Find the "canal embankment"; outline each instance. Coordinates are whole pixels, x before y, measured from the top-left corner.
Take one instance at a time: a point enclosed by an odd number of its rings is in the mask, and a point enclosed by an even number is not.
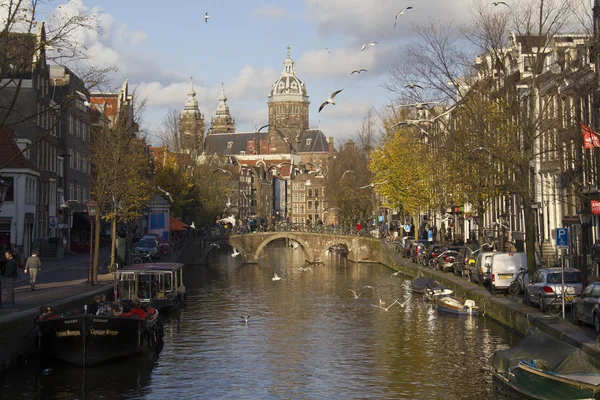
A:
[[[390,250],[383,241],[376,241],[380,244],[373,246],[378,249],[380,263],[413,279],[420,276],[431,278],[453,290],[457,298],[474,300],[483,315],[525,336],[531,328],[535,327],[580,349],[600,360],[600,352],[595,345],[595,337],[591,337],[569,321],[562,318],[550,316],[542,313],[539,309],[524,305],[520,297],[510,296],[502,294],[492,295],[488,289],[480,285],[475,284],[464,278],[418,265]]]

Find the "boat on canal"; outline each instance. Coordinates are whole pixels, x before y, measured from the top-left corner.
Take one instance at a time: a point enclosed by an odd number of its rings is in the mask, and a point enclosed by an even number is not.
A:
[[[153,349],[159,348],[162,343],[163,327],[157,310],[148,309],[142,313],[133,314],[128,308],[111,315],[94,315],[76,312],[63,314],[49,314],[39,317],[36,321],[39,331],[39,344],[41,352],[44,356],[57,358],[78,366],[89,366]]]
[[[411,289],[413,293],[424,294],[428,289],[432,289],[438,287],[439,287],[439,283],[434,280],[435,279],[423,277],[421,276],[411,281]]]
[[[530,398],[551,400],[566,399],[600,399],[600,363],[587,353],[539,330],[535,330],[517,345],[509,349],[496,351],[492,358],[492,372],[494,380]]]
[[[460,300],[454,297],[450,296],[441,296],[437,297],[435,303],[438,311],[454,314],[461,315],[476,315],[478,312],[478,308],[473,300],[465,300],[464,303]]]
[[[180,263],[148,263],[140,264],[130,265],[118,270],[115,277],[115,298],[128,299],[137,297],[144,304],[163,312],[168,312],[184,305],[187,299],[186,289],[183,283],[183,269],[184,265]]]

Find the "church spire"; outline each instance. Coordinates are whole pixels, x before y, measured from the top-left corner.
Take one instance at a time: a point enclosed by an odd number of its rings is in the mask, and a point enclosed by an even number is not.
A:
[[[185,104],[185,106],[184,110],[187,111],[199,111],[198,103],[196,99],[196,93],[194,89],[193,83],[193,79],[194,78],[190,77],[190,87],[187,94],[188,98]]]
[[[292,59],[291,58],[291,54],[290,47],[288,44],[287,49],[287,57],[284,62],[284,67],[282,72],[282,76],[295,76],[294,67],[294,63]]]
[[[222,83],[221,93],[218,99],[219,103],[217,107],[215,115],[212,120],[211,133],[231,133],[235,131],[235,122],[230,113],[229,107],[227,104],[227,98],[224,92],[224,84]]]

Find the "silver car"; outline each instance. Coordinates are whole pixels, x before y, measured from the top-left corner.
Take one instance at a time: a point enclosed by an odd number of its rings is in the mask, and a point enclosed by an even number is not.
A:
[[[545,311],[548,305],[556,299],[561,299],[562,295],[562,272],[561,268],[544,268],[536,271],[531,278],[525,289],[525,302],[538,304],[541,310]],[[575,296],[577,296],[583,291],[583,275],[578,269],[564,269],[565,304],[571,304]]]
[[[147,255],[154,259],[158,259],[159,257],[158,245],[154,239],[141,239],[136,245],[134,251],[138,255]]]

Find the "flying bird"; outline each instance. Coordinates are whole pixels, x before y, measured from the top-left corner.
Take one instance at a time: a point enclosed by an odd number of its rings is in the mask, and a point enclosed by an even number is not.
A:
[[[170,193],[167,191],[163,189],[158,186],[157,185],[157,189],[162,192],[167,196],[168,196],[168,197],[171,202],[175,202],[174,201]]]
[[[272,281],[278,281],[283,279],[277,275],[279,274],[275,273],[274,274],[273,278],[272,276]]]
[[[241,317],[244,321],[247,326],[250,316],[250,315],[246,316],[241,316]]]
[[[365,186],[359,187],[359,189],[373,188],[374,187],[377,185],[381,185],[386,183],[388,181],[381,181],[383,182],[379,182],[371,183]]]
[[[356,177],[356,173],[354,171],[350,170],[346,170],[343,174],[340,180],[344,179],[345,175],[348,173],[354,174]]]
[[[416,123],[412,121],[401,121],[391,126],[391,128],[394,128],[400,126],[413,126],[418,128],[421,132],[423,134],[427,136],[430,136],[428,132]]]
[[[361,292],[357,293],[356,291],[349,289],[348,290],[353,293],[355,299],[358,299],[363,293]]]
[[[396,27],[398,17],[401,15],[404,15],[405,11],[414,8],[410,6],[404,8],[399,12],[396,14],[395,19],[394,27]]]
[[[318,112],[322,112],[321,111],[326,105],[330,104],[334,105],[336,104],[334,100],[335,96],[343,90],[343,88],[332,93],[330,97],[324,102],[320,105]]]
[[[233,251],[231,255],[233,257],[237,257],[240,253],[240,251],[239,253],[235,247],[234,246]]]
[[[325,50],[329,55],[330,53],[330,49],[326,48]]]
[[[407,84],[404,88],[416,89],[415,88],[423,89],[423,87],[417,84],[414,83],[411,83]]]
[[[215,243],[211,243],[209,246],[209,248],[215,247],[219,249],[220,249],[220,248],[219,244]]]
[[[398,302],[398,300],[396,300],[391,304],[387,307],[384,307],[385,304],[386,303],[381,300],[379,305],[372,304],[373,307],[376,307],[381,309],[387,312],[392,306]]]
[[[363,286],[361,290],[364,289],[369,289],[374,290],[374,287],[370,285],[367,285]]]
[[[403,308],[405,307],[405,306],[412,297],[412,293],[411,293],[406,300],[402,303],[398,302],[398,300],[395,301]]]
[[[496,2],[492,2],[492,5],[497,6],[501,4],[506,6],[510,8],[510,6],[506,3],[502,1],[498,1]]]
[[[405,275],[402,271],[398,270],[400,271],[396,271],[395,273],[392,273],[390,278],[392,278],[398,275],[399,274]]]
[[[313,271],[311,267],[300,267],[299,270],[301,272],[309,271],[309,269],[312,273]]]
[[[256,133],[261,131],[263,129],[269,127],[269,124],[266,124],[257,129],[257,127],[254,122],[252,122]]]
[[[375,41],[374,41],[367,43],[363,44],[363,47],[362,45],[361,51],[365,50],[368,47],[374,46],[378,43]]]
[[[232,225],[233,226],[235,226],[235,218],[232,214],[231,216],[217,220],[219,221],[216,222],[221,223],[228,223]]]
[[[207,23],[209,18],[210,18],[210,17],[206,11],[204,18],[206,24]]]
[[[427,119],[423,119],[407,121],[407,122],[416,123],[432,123],[436,120],[448,114],[453,111],[456,107],[456,105],[454,105],[444,112],[432,118]]]
[[[220,172],[224,174],[228,174],[232,176],[233,178],[233,175],[231,171],[221,168],[216,168],[213,172],[213,173]]]
[[[227,201],[225,205],[227,208],[231,207],[231,203],[232,204],[230,199],[228,195],[227,197]]]
[[[190,224],[190,228],[195,230],[196,228],[195,224],[192,220],[191,226]]]
[[[419,110],[423,109],[428,105],[437,104],[440,102],[423,102],[421,103],[406,104],[394,105],[388,105],[388,107],[396,108],[409,107],[414,107]]]
[[[362,72],[369,72],[365,69],[361,69],[363,68],[357,70],[353,70],[351,73],[351,75],[355,73],[360,74]]]

